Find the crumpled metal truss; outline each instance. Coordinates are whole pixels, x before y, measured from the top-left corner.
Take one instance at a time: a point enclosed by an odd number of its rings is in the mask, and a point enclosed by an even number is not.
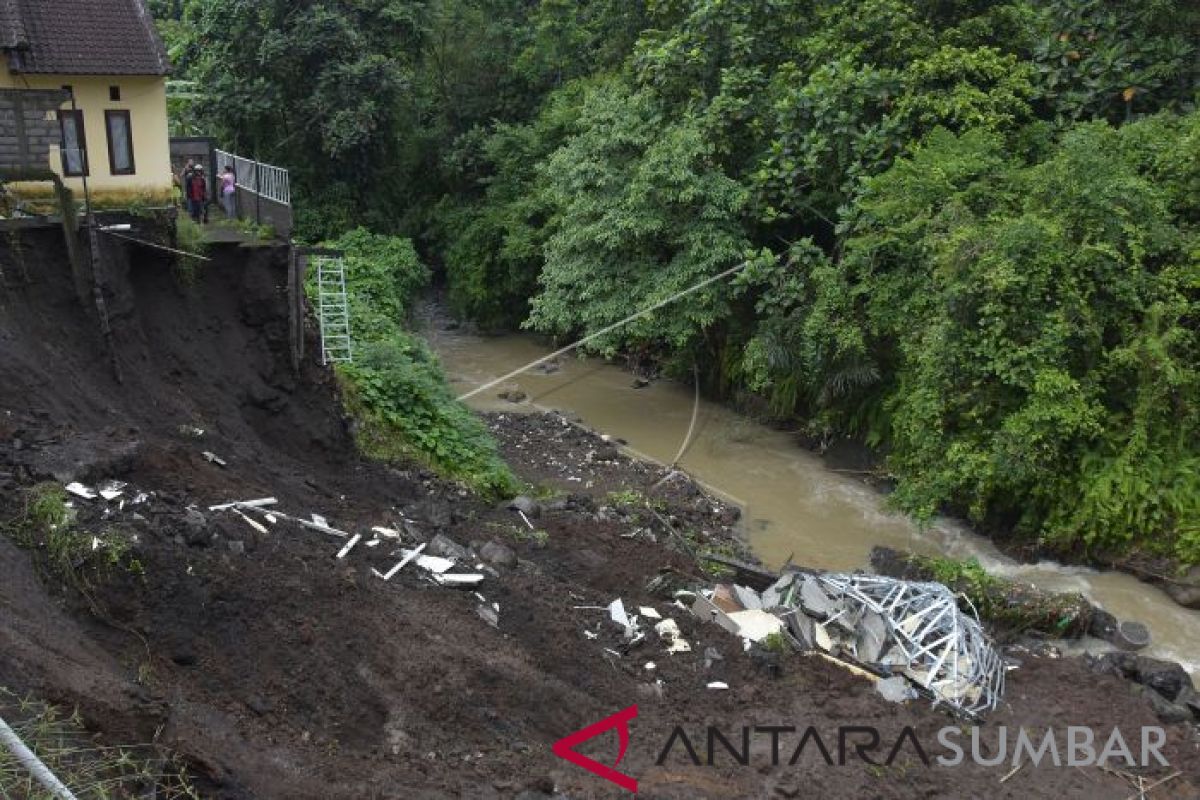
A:
[[[913,582],[872,575],[827,573],[817,576],[822,588],[833,597],[842,598],[852,606],[851,611],[859,616],[871,610],[884,619],[893,646],[902,657],[903,664],[893,664],[895,670],[932,693],[935,700],[972,715],[996,708],[1004,692],[1006,666],[982,628],[977,616],[965,614],[959,608],[954,594],[943,584],[928,582]]]

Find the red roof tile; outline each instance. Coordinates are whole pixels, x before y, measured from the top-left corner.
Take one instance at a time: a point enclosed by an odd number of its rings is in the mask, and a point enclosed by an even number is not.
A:
[[[8,52],[10,69],[14,72],[37,74],[87,75],[165,75],[170,67],[164,49],[142,0],[0,0],[0,48]]]

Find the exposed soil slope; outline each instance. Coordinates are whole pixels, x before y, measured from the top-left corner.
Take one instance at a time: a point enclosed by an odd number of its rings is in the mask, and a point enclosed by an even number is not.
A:
[[[36,573],[28,553],[0,536],[0,685],[79,708],[108,742],[162,741],[189,760],[207,796],[226,798],[605,797],[625,794],[550,753],[554,740],[635,703],[640,707],[622,772],[638,776],[645,797],[1128,797],[1130,783],[1098,768],[1024,769],[1000,784],[1009,767],[926,768],[907,748],[893,765],[828,766],[809,749],[798,765],[770,768],[769,740],[755,739],[751,767],[720,757],[715,767],[695,767],[677,751],[662,766],[654,763],[674,725],[700,737],[709,722],[736,733],[744,724],[814,726],[835,746],[838,725],[878,725],[889,740],[911,725],[927,745],[951,718],[922,704],[890,705],[867,682],[819,659],[747,653],[722,630],[699,623],[646,586],[666,570],[674,583],[702,577],[652,515],[609,507],[606,492],[630,487],[648,494],[679,529],[727,546],[734,515],[689,484],[611,452],[610,445],[554,417],[501,416],[490,419],[517,471],[571,494],[544,503],[533,535],[516,513],[482,503],[416,468],[396,470],[356,458],[328,373],[311,363],[295,376],[288,361],[284,255],[277,249],[220,248],[191,285],[181,283],[167,263],[139,251],[108,289],[124,384],[115,383],[95,323],[76,303],[60,245],[50,235],[24,244],[40,255],[34,285],[0,291],[0,519],[14,514],[22,489],[38,481],[119,479],[152,496],[137,506],[77,501],[79,524],[99,535],[129,536],[145,576],[119,572],[93,592],[95,610],[74,590]],[[376,525],[401,530],[410,545],[443,534],[463,546],[496,540],[517,556],[498,559],[477,591],[500,607],[498,628],[481,618],[475,592],[437,586],[411,566],[386,583],[373,574],[397,563],[392,541],[335,559],[343,540],[280,519],[263,535],[235,514],[207,511],[209,504],[269,495],[296,517],[318,512],[341,530],[363,532]],[[1029,657],[1011,674],[1006,704],[990,725],[1122,727],[1135,740],[1139,726],[1157,724],[1151,706],[1124,681],[1088,672],[1081,662]],[[693,652],[668,655],[654,635],[630,651],[600,610],[619,595],[628,606],[650,605],[678,621]],[[1200,796],[1200,759],[1192,730],[1176,725],[1164,750],[1173,768],[1147,771],[1148,782],[1182,769],[1161,796]],[[609,764],[616,758],[615,736],[584,749]],[[723,657],[706,668],[705,650],[711,646]],[[705,689],[713,679],[728,683],[727,692]],[[203,458],[204,450],[221,456],[224,468]]]

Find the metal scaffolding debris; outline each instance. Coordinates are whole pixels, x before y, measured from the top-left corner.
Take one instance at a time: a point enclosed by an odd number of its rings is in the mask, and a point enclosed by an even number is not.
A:
[[[789,572],[762,594],[763,607],[787,609],[782,616],[792,633],[809,647],[845,653],[860,662],[878,667],[884,672],[902,675],[941,702],[967,714],[978,715],[997,706],[1004,690],[1005,665],[974,615],[961,612],[956,597],[944,584],[913,582],[872,575],[827,573],[815,576]]]

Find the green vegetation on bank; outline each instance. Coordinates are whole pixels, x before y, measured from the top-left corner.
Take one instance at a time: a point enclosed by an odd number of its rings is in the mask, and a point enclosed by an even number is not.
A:
[[[8,519],[0,519],[0,531],[18,545],[33,552],[35,562],[43,573],[77,589],[87,595],[94,586],[109,579],[116,569],[135,575],[143,574],[143,565],[132,553],[132,543],[127,532],[112,528],[93,534],[77,527],[74,510],[68,505],[66,493],[60,485],[53,483],[42,483],[21,491],[18,513]]]
[[[440,473],[461,480],[489,497],[511,496],[519,489],[518,482],[499,456],[485,425],[454,398],[436,359],[424,342],[403,327],[412,301],[430,277],[408,239],[373,234],[359,228],[323,245],[346,252],[347,288],[355,353],[354,363],[336,367],[346,405],[356,422],[356,440],[365,454],[380,459],[417,459]],[[316,274],[308,275],[309,295],[315,295]]]
[[[734,282],[712,286],[595,343],[596,351],[655,359],[680,373],[698,363],[709,394],[764,406],[780,418],[801,419],[816,438],[852,435],[886,451],[898,506],[922,518],[946,510],[1065,552],[1102,555],[1137,550],[1200,563],[1200,216],[1199,7],[1184,0],[829,0],[420,0],[269,0],[159,0],[155,7],[179,72],[204,90],[185,113],[235,148],[292,167],[303,225],[312,239],[355,226],[411,236],[444,272],[456,310],[491,327],[523,327],[566,338],[593,331],[724,268],[749,260],[751,267]]]

